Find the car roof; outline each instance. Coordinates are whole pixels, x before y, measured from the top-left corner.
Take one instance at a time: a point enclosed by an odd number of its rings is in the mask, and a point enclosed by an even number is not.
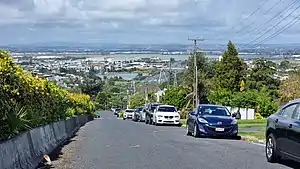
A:
[[[168,105],[159,105],[159,107],[174,107],[176,106]]]
[[[221,105],[207,104],[199,104],[198,107],[203,106],[217,107],[226,107]]]
[[[300,101],[299,97],[298,99],[290,100],[287,104],[293,103],[297,103],[300,102]]]

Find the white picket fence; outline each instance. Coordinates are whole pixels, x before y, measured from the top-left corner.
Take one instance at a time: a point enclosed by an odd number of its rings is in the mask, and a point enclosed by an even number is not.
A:
[[[253,109],[244,108],[240,108],[241,119],[246,119],[244,120],[249,119],[254,119],[255,114],[255,110]],[[236,113],[237,112],[239,108],[234,108],[226,106],[228,110],[232,113]]]

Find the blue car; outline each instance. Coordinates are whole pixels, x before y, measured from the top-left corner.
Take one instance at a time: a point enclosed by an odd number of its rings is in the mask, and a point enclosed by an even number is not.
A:
[[[189,135],[193,135],[194,137],[203,136],[216,136],[233,137],[237,137],[238,131],[238,126],[236,118],[235,120],[235,115],[232,115],[228,109],[226,107],[222,106],[206,104],[201,104],[196,107],[194,111],[189,113],[186,124],[187,124],[187,130],[186,134]]]

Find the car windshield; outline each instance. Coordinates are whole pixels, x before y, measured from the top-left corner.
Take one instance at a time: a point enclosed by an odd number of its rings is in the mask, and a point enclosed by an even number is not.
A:
[[[231,116],[230,112],[224,107],[212,106],[204,106],[200,108],[198,112],[202,115],[206,115],[219,116]]]
[[[127,110],[124,112],[134,112],[134,110]]]
[[[115,111],[119,111],[122,110],[118,108],[116,109],[115,110]]]
[[[159,107],[157,111],[162,112],[176,112],[176,108],[174,107]]]

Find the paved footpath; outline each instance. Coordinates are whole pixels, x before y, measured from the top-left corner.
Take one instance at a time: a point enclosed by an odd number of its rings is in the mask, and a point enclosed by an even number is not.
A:
[[[270,169],[291,168],[281,164],[273,164],[267,163],[264,153],[264,147],[252,144],[239,140],[196,138],[185,135],[185,129],[179,127],[161,126],[154,126],[128,120],[125,121],[116,119],[112,112],[102,112],[102,119],[97,119],[88,123],[80,129],[75,137],[66,145],[62,149],[58,158],[53,160],[54,168],[61,169]]]

